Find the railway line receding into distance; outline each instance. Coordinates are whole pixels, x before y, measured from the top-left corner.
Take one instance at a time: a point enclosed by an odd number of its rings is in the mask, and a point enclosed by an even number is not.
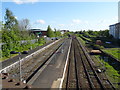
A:
[[[86,88],[91,89],[102,89],[100,90],[109,89],[113,89],[113,90],[115,89],[113,85],[112,85],[108,79],[104,79],[105,77],[103,75],[103,71],[102,73],[98,73],[96,68],[94,68],[95,66],[96,65],[92,63],[94,63],[90,57],[88,53],[85,49],[85,48],[76,37],[73,37],[72,39],[72,43],[70,52],[68,64],[66,72],[66,75],[63,86],[65,88],[77,88],[88,89]]]
[[[53,81],[51,80],[49,87],[52,86],[56,85],[57,84],[52,82],[56,82],[56,78],[59,82],[57,86],[59,86],[56,88],[64,88],[68,89],[71,88],[75,88],[80,89],[78,88],[85,89],[103,89],[101,90],[108,89],[115,89],[108,79],[103,79],[105,78],[103,72],[101,73],[96,72],[95,64],[92,63],[94,63],[90,57],[88,53],[85,49],[85,48],[78,39],[74,36],[73,36],[69,38],[65,38],[58,41],[45,49],[44,50],[32,55],[31,54],[31,58],[26,59],[23,61],[21,61],[21,68],[22,70],[21,75],[20,77],[19,62],[13,67],[7,70],[7,73],[9,73],[11,78],[17,80],[18,82],[21,76],[22,81],[26,81],[24,82],[30,84],[34,85],[39,83],[40,81],[41,80],[37,80],[39,76],[39,79],[42,78],[42,74],[35,75],[41,70],[44,71],[45,71],[43,75],[46,80],[51,78]],[[48,74],[49,72],[53,72],[54,70],[54,73],[53,73],[49,75]],[[52,78],[52,74],[55,76],[55,80],[54,81],[54,77]],[[34,78],[32,77],[35,77],[33,81],[30,81]],[[42,86],[42,84],[40,85],[38,85],[38,87]],[[44,70],[43,67],[47,68]],[[47,78],[44,76],[46,75]],[[60,53],[60,54],[57,53],[61,52]],[[48,68],[50,67],[51,69]],[[46,85],[48,84],[43,84]],[[51,67],[52,65],[52,69]],[[55,73],[56,75],[54,75]],[[36,78],[35,76],[36,75]]]

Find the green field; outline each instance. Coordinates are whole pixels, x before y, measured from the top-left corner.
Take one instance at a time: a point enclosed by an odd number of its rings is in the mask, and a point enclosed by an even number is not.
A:
[[[120,61],[120,48],[111,48],[107,49],[103,49],[103,51],[111,55],[117,59],[119,59]]]

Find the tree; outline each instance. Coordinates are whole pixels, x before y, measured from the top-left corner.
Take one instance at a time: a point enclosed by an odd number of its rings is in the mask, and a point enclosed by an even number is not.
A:
[[[13,14],[9,9],[6,9],[5,20],[4,28],[1,29],[2,37],[1,36],[2,40],[2,43],[4,43],[1,47],[2,53],[2,57],[9,57],[10,55],[10,51],[18,51],[20,52],[21,50],[25,50],[29,48],[32,44],[30,40],[36,37],[34,36],[36,35],[32,34],[30,36],[30,33],[28,29],[29,29],[29,20],[27,19],[23,19],[22,22],[24,30],[20,30],[18,26],[19,25],[17,20]],[[27,41],[27,43],[23,43],[20,41],[25,40]],[[0,26],[1,27],[4,25]],[[1,25],[1,21],[0,23]]]
[[[54,37],[54,33],[51,28],[49,24],[47,30],[47,37]]]
[[[5,17],[5,23],[4,28],[10,30],[14,27],[17,27],[18,26],[18,22],[14,15],[13,14],[9,9],[6,9],[6,13],[4,19]]]
[[[55,29],[54,35],[55,33],[55,37],[57,37],[61,36],[61,33],[58,29],[57,31],[55,27],[54,31]]]
[[[30,28],[30,23],[28,19],[23,19],[19,21],[18,24],[20,30],[29,30]]]
[[[109,37],[110,35],[109,34],[109,30],[106,29],[104,32],[104,36]]]
[[[3,24],[3,23],[4,22],[0,21],[0,30],[2,30],[4,25]]]
[[[56,34],[56,38],[57,37],[61,36],[61,32],[60,31],[56,31],[55,36]]]

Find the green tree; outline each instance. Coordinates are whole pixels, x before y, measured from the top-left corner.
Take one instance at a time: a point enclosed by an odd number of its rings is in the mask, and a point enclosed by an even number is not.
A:
[[[60,31],[56,31],[55,36],[56,34],[56,38],[57,37],[61,36],[61,32]]]
[[[18,22],[14,15],[13,14],[9,9],[6,9],[6,13],[4,19],[5,17],[5,23],[4,28],[10,30],[14,27],[18,26]]]
[[[50,25],[49,25],[47,29],[47,37],[54,37],[54,33],[51,28]]]
[[[2,38],[1,36],[3,45],[1,47],[2,53],[2,57],[9,57],[10,55],[10,51],[18,51],[27,50],[34,44],[29,40],[35,39],[35,35],[34,34],[30,34],[30,31],[28,30],[29,28],[29,21],[28,19],[24,19],[22,23],[23,24],[23,28],[26,30],[20,30],[19,26],[17,25],[19,25],[17,20],[13,14],[9,9],[6,9],[5,20],[5,21],[4,25],[0,26],[0,27],[4,26],[1,30]],[[21,43],[22,40],[26,40],[26,41],[25,43]],[[34,46],[36,47],[35,45],[37,45],[35,44],[40,42],[35,42],[35,43]],[[43,41],[45,40],[41,40],[41,42]]]
[[[61,36],[61,32],[58,30],[58,32],[55,28],[54,30],[55,30],[54,34],[55,32],[55,37],[57,37]]]
[[[8,57],[9,56],[9,52],[12,50],[18,50],[20,46],[19,42],[20,43],[19,41],[21,40],[20,33],[18,26],[18,22],[14,15],[13,14],[9,9],[6,9],[5,20],[4,28],[2,30],[2,42],[6,44],[2,45],[2,51],[3,55],[1,56],[5,57],[3,56]]]
[[[0,30],[4,29],[3,28],[3,23],[4,22],[0,21]]]

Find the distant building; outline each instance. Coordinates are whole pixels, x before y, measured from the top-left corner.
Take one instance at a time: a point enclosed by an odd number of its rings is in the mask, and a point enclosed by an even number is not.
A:
[[[115,36],[115,24],[111,25],[109,27],[109,34],[113,36],[114,38]]]
[[[60,30],[61,34],[63,34],[67,32],[69,32],[69,30]]]
[[[117,35],[115,37],[118,39],[120,39],[120,22],[115,24],[116,32],[115,34]]]
[[[47,36],[47,31],[39,29],[31,29],[30,32],[35,34],[37,37],[46,36]]]
[[[109,31],[110,29],[109,34],[111,34],[114,38],[119,39],[120,39],[120,22],[109,26]]]
[[[118,3],[118,22],[120,22],[120,0]]]
[[[111,34],[114,38],[119,39],[120,39],[120,0],[118,3],[118,23],[114,24],[109,26],[109,31],[110,29],[109,34]]]

